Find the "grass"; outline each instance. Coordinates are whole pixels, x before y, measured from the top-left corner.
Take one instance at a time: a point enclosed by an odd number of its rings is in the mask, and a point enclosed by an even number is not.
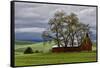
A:
[[[65,63],[80,62],[87,62],[96,61],[96,51],[95,53],[96,46],[93,46],[93,51],[89,52],[74,52],[60,53],[52,53],[47,51],[49,50],[53,47],[51,47],[53,44],[54,43],[50,44],[46,44],[44,47],[43,43],[34,43],[32,44],[26,45],[22,45],[22,47],[19,43],[19,45],[16,45],[15,52],[16,53],[15,58],[15,66],[21,66],[34,65],[49,64],[54,64]],[[27,54],[23,54],[24,50],[28,47],[30,47],[34,50],[33,51],[37,50],[47,52],[45,53],[39,53]]]
[[[38,50],[39,51],[47,52],[52,49],[52,45],[55,43],[48,44],[47,42],[46,45],[42,45],[44,44],[42,42],[36,43],[35,43],[27,45],[21,45],[23,44],[15,45],[15,54],[18,54],[16,55],[21,54],[24,52],[27,47],[31,47],[33,50],[34,51]]]
[[[17,66],[32,65],[37,65],[46,64],[50,64],[65,63],[80,62],[87,62],[96,61],[96,53],[94,52],[80,52],[82,53],[76,52],[72,52],[74,53],[50,53],[44,54],[38,53],[30,54],[16,55],[15,58],[15,65]]]

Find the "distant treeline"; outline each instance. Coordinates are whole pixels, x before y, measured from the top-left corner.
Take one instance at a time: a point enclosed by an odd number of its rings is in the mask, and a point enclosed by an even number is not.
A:
[[[27,45],[32,44],[36,42],[26,41],[15,41],[15,44],[18,45],[26,45],[29,44]]]

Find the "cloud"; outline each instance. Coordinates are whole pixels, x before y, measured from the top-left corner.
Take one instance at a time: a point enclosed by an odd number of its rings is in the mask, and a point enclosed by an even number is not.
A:
[[[93,33],[91,34],[96,34],[97,30],[96,32],[96,29],[91,28],[90,31]]]
[[[22,37],[20,36],[24,37],[23,36],[24,35],[19,33],[25,33],[25,34],[24,38],[25,36],[29,36],[30,34],[28,33],[35,33],[33,34],[38,33],[40,36],[40,33],[47,29],[49,26],[48,27],[48,22],[51,17],[53,17],[54,13],[59,10],[63,10],[66,14],[70,14],[71,12],[75,12],[73,13],[77,14],[78,17],[80,21],[81,22],[85,24],[89,24],[91,28],[92,27],[95,29],[89,29],[94,33],[92,34],[96,35],[96,7],[79,6],[69,5],[56,5],[52,4],[54,5],[46,4],[42,4],[32,3],[16,2],[15,5],[15,29],[16,35],[19,35],[16,37]],[[18,32],[19,34],[17,34]]]
[[[86,24],[89,24],[91,27],[94,26],[96,27],[96,8],[94,7],[95,8],[91,7],[90,7],[88,8],[83,10],[78,13],[80,21]]]
[[[89,8],[85,9],[79,12],[79,14],[85,14],[83,13],[87,14],[95,10],[93,9],[95,8]]]
[[[30,22],[33,22],[35,25],[35,21],[37,24],[39,22],[40,24],[40,22],[45,24],[46,22],[47,24],[49,19],[51,19],[49,18],[53,16],[55,12],[59,10],[63,10],[68,14],[72,12],[76,13],[80,18],[80,21],[87,23],[91,24],[90,23],[90,22],[94,24],[96,23],[95,22],[95,18],[93,17],[97,14],[94,14],[97,12],[93,11],[97,9],[94,7],[79,6],[65,5],[57,5],[43,4],[29,3],[22,3],[18,2],[15,6],[15,18],[16,22],[14,23],[17,23],[22,24],[20,23],[24,24],[25,23],[30,24]],[[94,20],[94,22],[94,23],[93,22],[93,21],[90,20]]]
[[[43,28],[40,28],[35,27],[31,28],[19,28],[15,29],[15,33],[16,31],[17,33],[20,32],[24,33],[22,32],[27,33],[35,33],[33,32],[37,33],[41,33],[47,29]]]

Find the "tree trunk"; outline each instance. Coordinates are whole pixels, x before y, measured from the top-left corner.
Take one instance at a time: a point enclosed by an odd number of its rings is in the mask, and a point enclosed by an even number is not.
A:
[[[59,38],[57,33],[56,37],[57,35],[57,39],[58,47],[60,47]]]
[[[58,29],[56,29],[56,33],[57,31],[56,35],[57,39],[58,47],[60,47],[60,45],[58,33]]]
[[[72,48],[74,45],[74,34],[72,34]]]

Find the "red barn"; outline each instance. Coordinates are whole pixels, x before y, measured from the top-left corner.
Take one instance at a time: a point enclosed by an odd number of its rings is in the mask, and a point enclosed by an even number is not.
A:
[[[91,51],[92,49],[92,44],[91,39],[90,39],[88,34],[86,34],[85,37],[84,37],[82,42],[80,46],[76,47],[56,47],[52,48],[52,52],[71,52],[78,51],[76,52],[83,51]]]

